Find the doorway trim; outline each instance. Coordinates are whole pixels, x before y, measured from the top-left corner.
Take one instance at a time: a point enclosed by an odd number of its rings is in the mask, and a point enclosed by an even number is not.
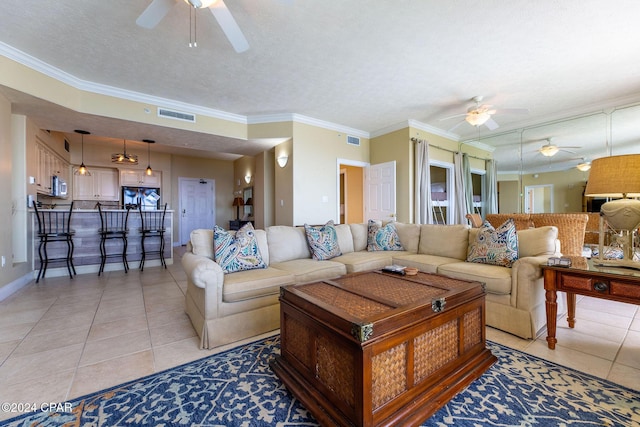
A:
[[[336,169],[336,223],[339,223],[340,219],[340,181],[341,165],[353,166],[362,168],[364,179],[364,169],[370,166],[370,163],[361,161],[339,158],[337,158]],[[363,217],[364,215],[364,203],[363,205]]]
[[[529,193],[530,189],[532,191],[543,188],[548,188],[550,193],[550,198],[549,202],[550,210],[549,214],[554,212],[554,184],[542,184],[540,185],[529,185],[525,186],[524,193],[524,213],[530,213],[530,208]]]

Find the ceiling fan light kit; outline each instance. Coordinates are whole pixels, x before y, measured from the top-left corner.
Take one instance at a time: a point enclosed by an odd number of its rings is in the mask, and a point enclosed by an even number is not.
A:
[[[127,153],[126,148],[126,138],[123,141],[123,153],[116,153],[112,154],[111,159],[113,163],[125,164],[132,165],[138,165],[138,156],[134,154]]]
[[[584,162],[579,164],[575,167],[579,170],[583,172],[589,171],[591,167],[591,163],[589,162]]]
[[[540,153],[545,156],[547,157],[551,157],[558,153],[559,149],[557,146],[553,145],[547,144],[540,149]]]

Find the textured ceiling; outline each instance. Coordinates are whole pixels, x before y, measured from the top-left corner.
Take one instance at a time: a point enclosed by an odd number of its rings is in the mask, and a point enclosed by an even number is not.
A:
[[[189,6],[178,0],[166,17],[152,30],[137,27],[135,21],[151,0],[61,0],[46,2],[31,0],[1,0],[0,5],[0,41],[78,79],[247,117],[289,113],[296,114],[377,135],[411,119],[446,132],[459,121],[438,119],[467,111],[472,96],[481,95],[496,108],[528,108],[529,114],[497,113],[494,118],[501,126],[494,131],[462,124],[454,131],[460,141],[480,138],[481,142],[499,147],[494,153],[501,171],[540,171],[566,169],[580,162],[612,153],[640,152],[640,108],[621,108],[640,104],[640,2],[629,0],[498,1],[494,0],[443,1],[427,0],[364,1],[350,0],[225,0],[228,7],[249,42],[250,50],[239,54],[234,51],[210,12],[200,11],[197,18],[197,48],[189,48]],[[182,130],[167,138],[166,149],[184,146],[178,141],[191,140],[196,148],[216,151],[221,158],[256,153],[278,141],[241,141],[202,135],[185,136]],[[40,126],[67,131],[78,127],[79,115],[5,89],[3,93],[16,103],[15,109],[38,118]],[[143,139],[153,130],[91,116],[92,132],[106,138],[122,138],[122,129],[128,129],[127,139]],[[547,159],[536,151],[548,137],[557,145],[582,147]]]

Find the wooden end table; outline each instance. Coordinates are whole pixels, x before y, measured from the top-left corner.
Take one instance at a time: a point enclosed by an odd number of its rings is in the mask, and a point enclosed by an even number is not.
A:
[[[566,292],[568,309],[567,323],[570,328],[575,327],[575,316],[576,294],[634,304],[640,304],[640,270],[631,268],[596,266],[593,260],[582,257],[569,257],[573,260],[571,267],[550,266],[546,265],[542,266],[544,277],[544,288],[546,292],[546,311],[548,348],[554,349],[557,342],[556,335],[557,303],[557,291]]]

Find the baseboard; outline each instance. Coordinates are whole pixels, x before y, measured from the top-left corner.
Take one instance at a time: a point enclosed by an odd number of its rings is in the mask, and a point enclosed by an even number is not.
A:
[[[32,271],[0,288],[0,301],[2,301],[21,289],[31,282],[35,277],[34,272]]]

